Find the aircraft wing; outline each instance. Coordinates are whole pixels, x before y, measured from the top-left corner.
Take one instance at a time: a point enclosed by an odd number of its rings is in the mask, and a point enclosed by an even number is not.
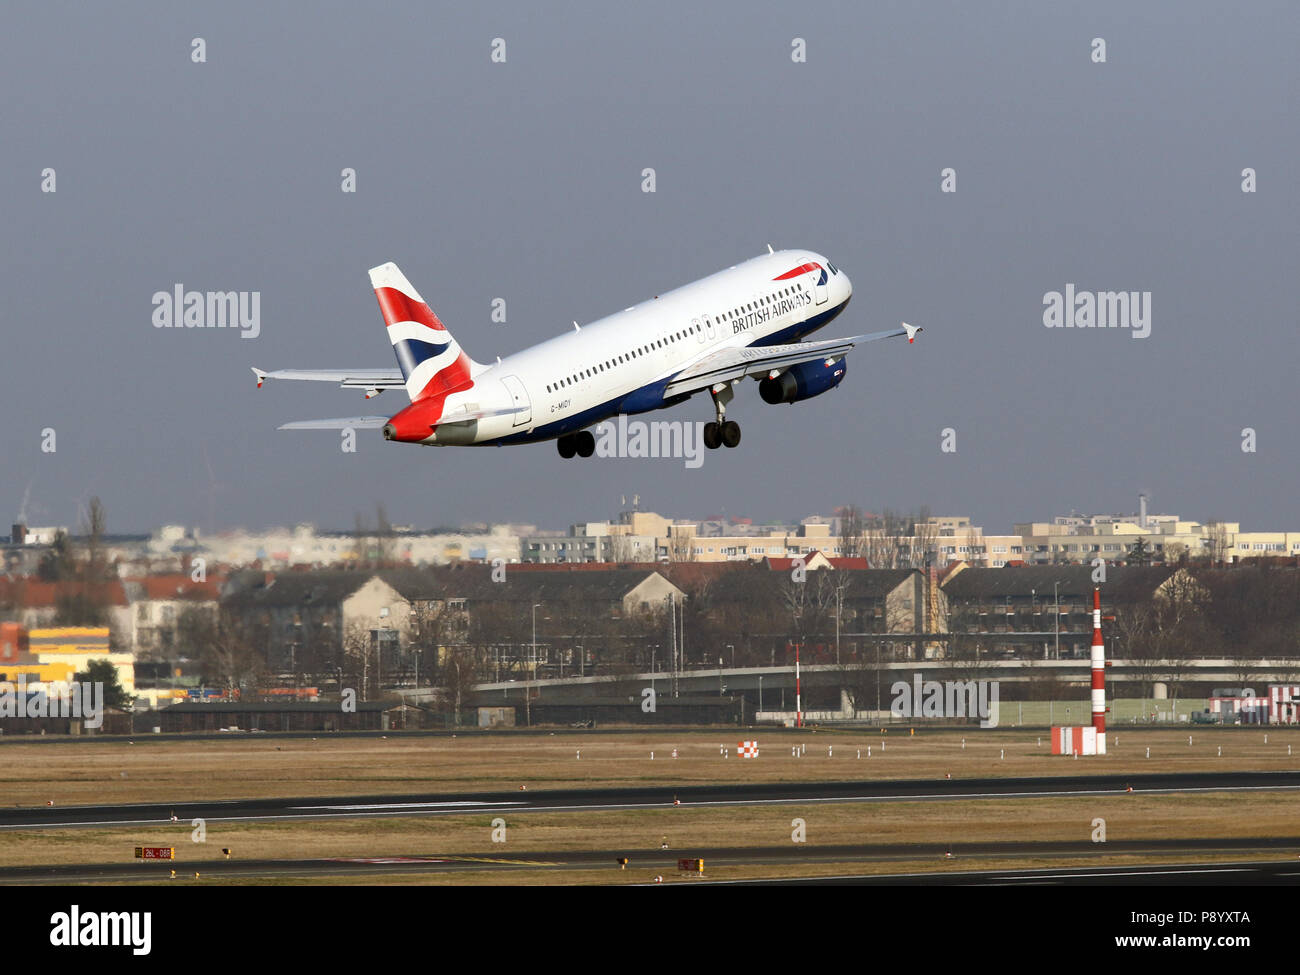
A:
[[[859,344],[894,337],[906,336],[910,344],[922,328],[902,323],[901,328],[840,339],[779,345],[722,349],[705,357],[675,376],[665,388],[665,398],[698,391],[748,376],[763,377],[775,370],[779,372],[801,362],[842,356]]]
[[[252,367],[259,389],[267,379],[331,382],[337,383],[344,388],[359,388],[376,391],[368,394],[367,398],[385,389],[404,387],[405,381],[398,369],[309,370],[303,369],[286,369],[267,371]]]

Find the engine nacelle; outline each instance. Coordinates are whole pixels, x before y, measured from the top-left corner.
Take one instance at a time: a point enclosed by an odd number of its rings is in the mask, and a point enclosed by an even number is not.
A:
[[[775,378],[764,378],[759,385],[759,392],[762,399],[768,404],[792,403],[817,396],[835,387],[843,380],[846,370],[846,360],[840,357],[829,364],[824,360],[816,360],[797,364]]]

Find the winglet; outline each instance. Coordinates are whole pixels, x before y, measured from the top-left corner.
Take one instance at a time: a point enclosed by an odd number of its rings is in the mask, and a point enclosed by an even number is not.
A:
[[[907,335],[909,344],[912,344],[917,333],[923,331],[922,327],[909,325],[908,323],[902,322],[901,324]]]
[[[257,388],[261,388],[267,375],[266,372],[255,367],[251,367],[256,377],[257,384]]]

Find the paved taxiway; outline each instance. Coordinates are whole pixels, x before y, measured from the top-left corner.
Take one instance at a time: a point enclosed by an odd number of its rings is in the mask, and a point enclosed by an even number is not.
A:
[[[1300,772],[1258,772],[1245,771],[1115,775],[1094,775],[956,780],[903,780],[860,782],[784,783],[551,790],[504,792],[282,798],[70,807],[16,807],[0,809],[0,829],[7,830],[148,825],[199,818],[212,822],[379,818],[512,812],[603,811],[662,807],[677,800],[683,806],[748,806],[853,802],[925,801],[1102,796],[1131,791],[1150,794],[1300,790]]]

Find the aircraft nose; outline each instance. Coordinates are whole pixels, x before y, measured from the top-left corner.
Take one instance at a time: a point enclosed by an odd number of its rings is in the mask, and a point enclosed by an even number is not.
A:
[[[842,278],[844,291],[844,299],[846,302],[852,297],[853,291],[851,280],[841,269],[840,276]]]

